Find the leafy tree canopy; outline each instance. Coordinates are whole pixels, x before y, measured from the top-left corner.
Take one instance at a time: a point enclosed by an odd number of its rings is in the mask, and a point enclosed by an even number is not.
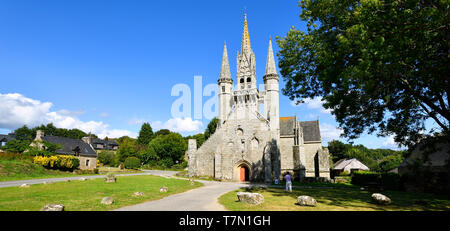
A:
[[[143,145],[148,145],[153,138],[154,135],[153,132],[152,128],[149,123],[144,123],[142,126],[137,139],[137,143]]]
[[[381,136],[394,135],[395,142],[412,147],[421,137],[420,131],[425,131],[425,120],[432,119],[438,126],[430,132],[441,133],[448,137],[450,133],[450,119],[449,94],[450,90],[449,33],[450,1],[390,0],[347,0],[337,1],[325,0],[321,1],[303,0],[298,5],[303,9],[300,18],[307,23],[307,32],[292,28],[284,38],[277,38],[280,49],[278,54],[280,71],[286,81],[286,85],[282,92],[293,100],[307,98],[323,97],[325,108],[330,109],[344,131],[344,135],[350,139],[358,138],[363,132],[376,133]]]
[[[161,136],[170,134],[171,132],[170,130],[166,129],[162,129],[160,130],[155,133],[155,137],[157,136]]]
[[[215,132],[218,125],[219,121],[217,117],[216,117],[212,119],[208,125],[204,133],[205,139],[206,140],[208,140],[210,136],[212,136]]]
[[[171,162],[165,165],[169,165],[175,163],[175,161],[182,161],[184,157],[185,153],[187,149],[187,145],[185,141],[181,135],[177,133],[173,133],[163,136],[159,136],[154,139],[150,142],[148,147],[151,153],[156,156],[156,158],[161,160],[168,161],[170,160]]]

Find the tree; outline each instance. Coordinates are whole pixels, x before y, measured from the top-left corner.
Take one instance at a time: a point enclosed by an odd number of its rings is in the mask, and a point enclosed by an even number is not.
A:
[[[144,123],[142,126],[137,139],[137,143],[143,145],[148,145],[152,139],[153,137],[153,133],[152,128],[149,123]]]
[[[160,136],[167,135],[171,133],[171,131],[167,129],[162,129],[158,131],[154,134],[155,138],[156,136]]]
[[[352,145],[346,144],[345,144],[337,140],[334,140],[328,143],[328,148],[330,153],[332,157],[333,162],[337,162],[338,160],[343,159],[345,158],[348,150],[351,146]]]
[[[14,133],[15,137],[17,140],[29,142],[28,145],[29,145],[34,138],[36,134],[34,133],[32,129],[29,129],[25,124],[24,126],[15,130]]]
[[[358,138],[365,131],[382,136],[394,135],[394,139],[397,143],[410,146],[415,145],[421,136],[420,131],[426,130],[425,121],[431,118],[439,127],[430,132],[443,133],[448,139],[450,132],[449,82],[450,64],[448,56],[449,52],[449,1],[390,0],[382,1],[373,0],[349,1],[322,1],[302,0],[299,4],[303,11],[299,17],[307,23],[307,32],[299,31],[293,27],[284,38],[277,38],[280,49],[278,54],[280,71],[286,81],[286,86],[282,92],[292,100],[297,99],[322,97],[325,108],[330,109],[344,131],[345,136],[350,139]]]
[[[98,154],[98,159],[102,164],[110,166],[114,164],[116,156],[114,152],[112,151],[100,151]]]
[[[159,136],[152,140],[149,144],[149,148],[150,152],[157,156],[157,159],[163,162],[167,167],[171,167],[176,161],[183,161],[185,153],[187,149],[187,145],[185,141],[181,135],[177,133],[172,133],[164,136]]]
[[[217,117],[216,117],[212,119],[208,125],[204,133],[205,139],[206,140],[208,140],[210,136],[212,136],[215,132],[218,125],[219,121]]]
[[[10,153],[22,153],[29,148],[30,142],[22,140],[11,140],[7,142],[6,142],[5,146],[2,148],[6,151]]]
[[[137,142],[136,140],[128,137],[125,137],[119,144],[119,148],[117,152],[117,157],[120,162],[124,162],[127,157],[131,157],[132,156],[137,157],[137,152],[136,148]]]

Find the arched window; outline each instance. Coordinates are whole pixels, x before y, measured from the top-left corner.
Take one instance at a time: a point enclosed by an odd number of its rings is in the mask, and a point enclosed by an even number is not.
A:
[[[251,78],[249,78],[251,77],[247,78],[247,83],[250,83],[251,82]]]

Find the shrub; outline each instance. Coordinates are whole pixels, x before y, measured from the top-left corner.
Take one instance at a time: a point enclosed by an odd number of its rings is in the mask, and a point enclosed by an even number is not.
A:
[[[401,190],[403,189],[400,175],[395,173],[384,173],[382,174],[381,175],[381,183],[385,189],[392,190]]]
[[[160,161],[159,160],[159,165],[160,165],[165,168],[169,168],[173,166],[174,164],[172,159],[170,158],[166,158],[164,159]]]
[[[134,157],[130,157],[126,158],[126,159],[124,163],[124,167],[127,169],[137,169],[139,168],[141,164],[140,165],[140,160],[138,158]]]
[[[98,159],[103,165],[107,165],[109,166],[114,165],[115,160],[116,156],[114,152],[110,151],[100,151],[98,155]]]
[[[5,153],[0,153],[0,159],[9,160],[23,160],[28,159],[32,160],[33,158],[22,154],[16,153],[11,153],[7,152]]]
[[[94,174],[99,174],[99,169],[97,168],[94,169]]]
[[[393,173],[378,173],[363,171],[357,171],[353,173],[353,174],[351,182],[353,184],[362,186],[366,186],[370,183],[375,183],[379,184],[386,190],[402,190],[403,188],[399,174]]]
[[[351,183],[355,185],[365,186],[369,183],[379,183],[379,174],[377,173],[366,171],[356,171],[352,174],[352,178]]]
[[[80,163],[79,159],[73,156],[65,155],[58,155],[54,156],[47,157],[43,156],[35,156],[32,161],[36,164],[38,164],[50,169],[67,170],[73,170],[78,168],[80,164]]]

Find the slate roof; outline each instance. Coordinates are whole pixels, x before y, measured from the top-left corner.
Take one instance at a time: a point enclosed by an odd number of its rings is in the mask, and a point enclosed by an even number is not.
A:
[[[334,170],[342,170],[348,165],[355,161],[359,162],[359,164],[364,166],[367,167],[368,170],[369,168],[357,159],[355,158],[351,159],[342,159],[335,163]]]
[[[304,142],[321,142],[321,136],[320,131],[319,122],[320,121],[317,120],[313,121],[307,121],[299,122],[300,127],[302,128]],[[297,122],[296,116],[292,116],[294,117],[280,117],[280,135],[283,136],[291,136],[295,135],[295,126]]]
[[[63,154],[67,155],[68,154],[73,155],[77,154],[77,152],[82,156],[97,157],[97,154],[93,148],[88,144],[81,140],[62,137],[52,136],[44,136],[42,139],[47,142],[54,144],[58,144],[62,146],[62,148],[57,150],[56,151],[57,154]]]
[[[91,140],[91,143],[95,149],[108,150],[114,150],[115,145],[116,146],[119,146],[117,142],[114,140],[104,140],[95,138]],[[97,144],[100,144],[104,147],[102,148],[97,148]]]
[[[296,117],[295,116],[293,117],[280,117],[280,135],[283,136],[295,135],[295,134],[294,130],[296,121]]]
[[[16,139],[15,135],[10,135],[12,134],[6,135],[1,135],[0,133],[0,142],[4,142],[12,140],[16,140]]]
[[[303,132],[303,136],[304,142],[321,142],[321,136],[320,132],[319,121],[317,120],[313,121],[306,121],[300,122],[300,126],[302,127]]]

